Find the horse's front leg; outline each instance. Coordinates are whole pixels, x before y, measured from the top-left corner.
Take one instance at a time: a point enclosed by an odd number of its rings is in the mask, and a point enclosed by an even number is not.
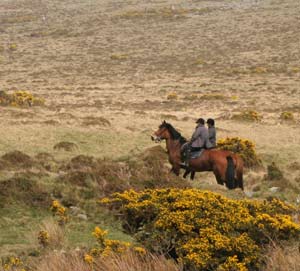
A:
[[[173,165],[172,169],[173,173],[177,176],[179,176],[180,172],[180,165]]]
[[[191,170],[187,168],[186,168],[185,172],[183,176],[183,178],[186,178],[191,172]]]

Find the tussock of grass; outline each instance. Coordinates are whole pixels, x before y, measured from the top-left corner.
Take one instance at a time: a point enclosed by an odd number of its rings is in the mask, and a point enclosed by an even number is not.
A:
[[[272,162],[271,164],[267,166],[267,175],[266,177],[267,179],[272,181],[273,180],[279,180],[283,179],[283,174],[281,170],[279,168],[275,163],[276,162]]]
[[[58,143],[52,148],[55,150],[62,150],[70,152],[75,150],[79,148],[78,147],[75,143],[71,142],[63,141]]]
[[[32,158],[28,155],[19,151],[14,151],[7,153],[2,156],[1,159],[7,163],[11,167],[17,167],[28,168],[33,166],[34,164],[34,162]]]
[[[103,117],[87,117],[87,119],[86,117],[82,123],[82,125],[87,126],[102,126],[106,127],[107,126],[111,126],[111,125],[110,121]]]
[[[49,206],[51,201],[50,197],[50,193],[36,181],[24,178],[10,178],[12,179],[5,180],[0,182],[0,199],[1,205],[5,205],[10,204],[14,202],[18,202],[23,203],[29,206],[44,207]]]
[[[21,24],[33,21],[37,19],[37,17],[32,15],[19,15],[15,16],[5,17],[0,20],[0,25],[5,24]]]
[[[268,251],[265,256],[265,264],[264,271],[292,271],[300,270],[300,260],[299,247],[298,245],[284,244],[277,244],[273,243],[269,248]]]
[[[126,189],[133,188],[139,190],[147,188],[162,187],[189,187],[188,183],[180,178],[170,174],[169,169],[166,165],[168,163],[167,159],[167,155],[164,149],[159,146],[155,146],[155,147],[147,149],[143,154],[135,158],[121,161],[114,161],[106,159],[96,159],[90,156],[84,156],[82,155],[72,158],[71,161],[61,168],[66,172],[60,176],[60,180],[66,183],[83,187],[86,191],[86,197],[89,193],[91,197],[108,195],[114,192],[124,191]],[[97,191],[94,187],[98,187]]]
[[[200,100],[224,100],[228,98],[224,95],[219,93],[212,93],[210,94],[205,94],[199,97]]]
[[[143,270],[160,271],[179,271],[183,269],[177,264],[172,261],[167,259],[163,256],[157,256],[150,254],[148,254],[142,257],[132,252],[129,252],[121,255],[117,254],[111,254],[110,256],[101,258],[95,260],[93,264],[93,270],[98,271],[139,271]],[[35,271],[62,271],[60,270],[69,271],[79,270],[82,271],[91,271],[91,265],[83,261],[84,255],[80,252],[71,252],[62,254],[58,252],[52,252],[47,255],[41,259],[32,264],[32,269]]]
[[[59,167],[58,163],[54,157],[54,156],[48,153],[44,152],[40,153],[38,153],[34,158],[36,162],[37,163],[42,166],[42,167],[48,171],[53,172],[57,172],[57,171]]]
[[[42,231],[47,233],[48,234],[48,238],[46,247],[49,248],[55,249],[59,249],[63,248],[66,244],[66,234],[65,229],[61,226],[59,226],[57,222],[52,218],[48,218],[44,220],[43,220],[39,227],[39,231],[38,232]],[[31,237],[33,238],[32,242],[37,242],[38,238],[38,233]]]

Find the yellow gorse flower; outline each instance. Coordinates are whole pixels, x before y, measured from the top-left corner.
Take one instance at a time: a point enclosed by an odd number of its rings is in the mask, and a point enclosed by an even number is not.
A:
[[[45,102],[44,99],[35,97],[34,95],[27,91],[22,90],[18,90],[11,94],[7,94],[6,92],[2,91],[1,90],[0,97],[0,105],[8,106],[21,107],[31,106],[40,105],[44,105]]]
[[[245,166],[250,167],[257,166],[261,164],[261,160],[259,158],[256,153],[255,146],[254,142],[251,141],[247,139],[243,139],[238,137],[229,138],[228,136],[227,138],[219,139],[217,143],[217,146],[219,149],[228,150],[238,154],[241,156],[244,162]]]
[[[144,255],[146,254],[146,250],[144,248],[140,247],[132,246],[131,242],[126,242],[117,240],[107,239],[105,237],[109,231],[105,230],[104,230],[99,227],[95,227],[94,231],[92,233],[93,237],[94,235],[98,242],[98,245],[90,250],[89,255],[91,255],[94,257],[105,257],[111,255],[111,253],[115,253],[120,254],[127,252],[129,250],[133,251],[138,254],[140,255]]]
[[[67,209],[58,202],[60,201],[54,200],[51,205],[50,210],[52,211],[53,215],[57,217],[60,225],[64,225],[69,220],[67,215],[66,213]]]
[[[90,265],[92,265],[94,261],[93,257],[91,255],[87,254],[85,254],[84,257],[84,261]]]
[[[38,235],[38,240],[40,244],[44,247],[48,246],[49,242],[49,233],[46,231],[43,230],[39,232]]]
[[[123,193],[116,193],[110,198],[101,201],[122,215],[131,232],[138,233],[139,241],[147,246],[167,253],[172,250],[176,250],[177,260],[183,264],[187,270],[210,270],[229,271],[236,270],[240,271],[255,270],[259,268],[262,246],[270,241],[270,237],[279,240],[300,237],[300,225],[292,221],[291,214],[296,211],[296,208],[277,199],[266,201],[233,200],[215,193],[193,189],[150,189],[140,192],[130,190]],[[108,255],[112,251],[116,251],[117,241],[105,240],[100,254]]]
[[[15,271],[19,270],[22,271],[26,271],[23,265],[24,265],[20,258],[16,257],[8,257],[4,262],[1,258],[0,261],[0,269],[2,270],[9,271]],[[2,269],[1,268],[2,266]]]

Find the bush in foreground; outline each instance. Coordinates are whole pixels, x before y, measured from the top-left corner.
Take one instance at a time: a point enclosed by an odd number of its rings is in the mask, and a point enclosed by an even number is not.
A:
[[[114,194],[111,199],[101,199],[102,204],[106,204],[124,219],[124,228],[135,235],[140,242],[148,249],[155,252],[162,252],[169,255],[183,264],[187,270],[201,270],[236,271],[259,270],[262,260],[263,248],[271,239],[280,240],[287,240],[300,236],[300,225],[293,222],[290,215],[295,211],[294,207],[275,199],[265,202],[242,200],[232,200],[211,192],[204,192],[194,189],[161,189],[157,190],[147,190],[138,193],[132,190]]]

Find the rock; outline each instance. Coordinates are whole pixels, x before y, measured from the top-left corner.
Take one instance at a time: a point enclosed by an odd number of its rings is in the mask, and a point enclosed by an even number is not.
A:
[[[77,217],[83,220],[87,220],[88,219],[86,214],[78,214]]]
[[[73,206],[72,206],[68,209],[70,209],[70,213],[73,215],[77,215],[81,213],[82,211],[79,207]]]
[[[268,190],[271,191],[273,193],[275,193],[279,191],[280,187],[272,187]]]
[[[252,191],[246,191],[244,192],[247,197],[252,198],[254,194],[254,192]]]

